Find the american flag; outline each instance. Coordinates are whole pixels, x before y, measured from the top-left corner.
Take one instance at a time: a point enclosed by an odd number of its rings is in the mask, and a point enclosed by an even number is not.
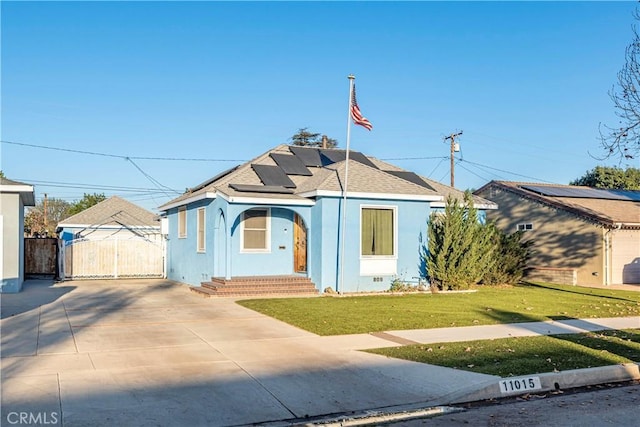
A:
[[[351,106],[350,110],[352,119],[355,124],[365,127],[369,132],[373,127],[369,120],[362,115],[359,107],[356,100],[356,95],[355,84],[354,84],[352,92]]]

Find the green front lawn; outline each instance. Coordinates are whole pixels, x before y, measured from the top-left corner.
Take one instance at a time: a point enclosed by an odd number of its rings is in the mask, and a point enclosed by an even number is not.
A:
[[[604,331],[593,333],[511,338],[464,342],[415,345],[371,350],[369,352],[407,360],[506,377],[611,365],[622,363],[640,362],[640,329],[617,331]]]
[[[545,284],[523,284],[512,287],[480,287],[476,293],[437,294],[425,293],[418,294],[276,299],[257,299],[238,301],[241,305],[309,331],[321,335],[333,335],[365,333],[389,330],[421,329],[458,326],[465,326],[583,318],[640,316],[640,292],[608,290]]]

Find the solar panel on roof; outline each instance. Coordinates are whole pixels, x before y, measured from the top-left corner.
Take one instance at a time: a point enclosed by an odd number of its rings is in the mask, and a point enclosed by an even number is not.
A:
[[[280,168],[288,175],[294,175],[311,176],[313,175],[307,168],[300,158],[294,155],[290,155],[275,153],[271,153],[270,155]]]
[[[242,184],[229,184],[229,187],[237,191],[242,192],[264,193],[287,194],[293,194],[294,190],[280,186],[269,186]]]
[[[290,146],[289,149],[294,155],[300,159],[305,166],[321,167],[323,166],[319,150],[317,149],[300,147],[296,146]]]
[[[251,166],[265,186],[282,186],[288,188],[296,188],[296,186],[293,182],[285,173],[279,166],[265,165],[252,164]]]
[[[324,157],[323,165],[326,165],[343,161],[346,159],[346,151],[342,150],[328,149],[319,150],[321,157]]]
[[[325,158],[329,160],[329,163],[325,162],[325,165],[342,161],[346,160],[346,150],[325,149],[327,150],[320,150],[321,155]],[[358,162],[374,168],[378,169],[376,165],[372,162],[363,153],[356,151],[350,150],[349,154],[349,158]]]
[[[240,166],[235,166],[231,168],[220,173],[206,181],[190,189],[191,192],[196,191],[205,187],[224,177],[228,175],[237,169]]]
[[[619,197],[624,197],[632,201],[640,201],[640,191],[636,190],[619,190],[615,189],[617,190],[606,190],[606,191]]]
[[[405,180],[431,190],[436,191],[434,189],[415,173],[408,171],[383,171],[385,172]]]
[[[368,166],[378,169],[376,165],[372,162],[363,153],[356,151],[350,151],[350,159],[352,159]]]
[[[556,197],[580,198],[631,201],[640,201],[640,192],[591,188],[563,187],[546,186],[524,185],[520,187],[545,196]]]

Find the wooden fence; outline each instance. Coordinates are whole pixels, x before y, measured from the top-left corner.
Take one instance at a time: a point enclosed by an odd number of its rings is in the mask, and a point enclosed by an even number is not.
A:
[[[57,276],[58,254],[58,239],[54,238],[24,238],[24,271],[26,277],[43,275],[52,276]]]

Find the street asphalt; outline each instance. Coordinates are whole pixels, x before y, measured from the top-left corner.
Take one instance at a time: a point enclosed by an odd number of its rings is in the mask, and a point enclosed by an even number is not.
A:
[[[397,346],[407,342],[422,343],[583,331],[596,329],[640,327],[640,317],[579,320],[423,330],[321,337],[239,306],[232,298],[200,298],[183,285],[161,280],[122,280],[114,281],[76,281],[56,283],[49,281],[27,281],[22,293],[1,295],[0,348],[2,375],[1,425],[128,426],[229,426],[253,424],[279,425],[306,424],[339,417],[352,418],[413,408],[429,408],[500,396],[499,377],[388,358],[359,351],[363,349]],[[547,389],[640,378],[637,363],[604,368],[538,375],[541,389]]]

